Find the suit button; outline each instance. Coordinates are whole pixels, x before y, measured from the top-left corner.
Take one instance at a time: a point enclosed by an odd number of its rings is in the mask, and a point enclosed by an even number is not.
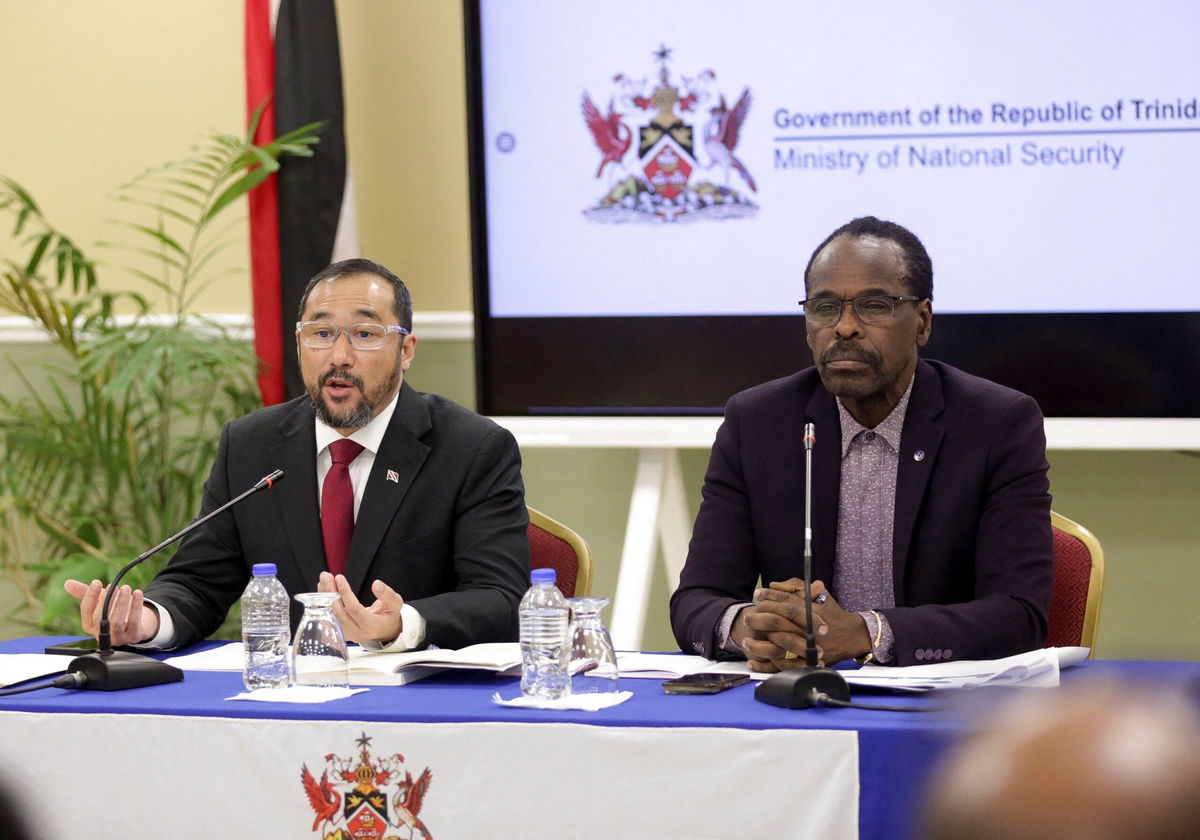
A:
[[[944,653],[944,659],[948,660],[952,659],[953,653],[952,649],[946,649]]]
[[[934,659],[940,661],[943,656],[943,651],[939,649],[933,652]]]
[[[919,649],[915,651],[915,657],[918,661],[922,661],[924,658],[924,651]]]
[[[933,661],[933,649],[925,649],[924,653],[926,661]]]

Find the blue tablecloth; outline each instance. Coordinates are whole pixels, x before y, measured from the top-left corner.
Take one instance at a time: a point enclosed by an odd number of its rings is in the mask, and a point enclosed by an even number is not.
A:
[[[499,707],[490,701],[494,691],[513,697],[518,691],[516,680],[470,672],[447,672],[404,687],[378,687],[340,702],[314,705],[225,701],[242,689],[240,673],[192,671],[179,683],[113,692],[52,689],[0,698],[0,710],[46,713],[135,713],[159,715],[352,721],[566,723],[622,727],[726,727],[746,729],[784,728],[850,730],[858,732],[860,763],[860,830],[862,838],[902,838],[910,836],[910,825],[927,773],[954,735],[961,732],[974,711],[991,700],[993,693],[977,690],[952,699],[938,693],[915,696],[856,693],[855,700],[913,707],[950,705],[954,711],[913,714],[852,709],[784,710],[755,701],[752,683],[715,695],[665,695],[658,680],[623,679],[621,687],[634,692],[631,701],[599,712],[549,711]],[[1064,683],[1094,675],[1110,675],[1139,683],[1200,681],[1200,663],[1087,661],[1063,674]],[[47,643],[64,640],[56,637],[0,642],[0,653],[40,652]],[[804,774],[820,771],[805,767],[803,754],[787,759],[801,787]]]

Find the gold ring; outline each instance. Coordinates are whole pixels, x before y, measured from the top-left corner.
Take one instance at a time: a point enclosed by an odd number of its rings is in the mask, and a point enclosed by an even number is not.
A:
[[[787,660],[795,659],[799,658],[797,654],[789,650],[786,650],[784,655],[784,659]]]

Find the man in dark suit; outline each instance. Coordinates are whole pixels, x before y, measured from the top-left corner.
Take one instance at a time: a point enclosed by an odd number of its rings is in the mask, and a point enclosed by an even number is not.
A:
[[[903,665],[1000,657],[1039,647],[1046,631],[1053,567],[1043,418],[1032,398],[940,363],[918,359],[932,328],[932,265],[920,240],[901,226],[866,216],[837,229],[814,253],[805,272],[807,338],[816,366],[740,393],[730,400],[714,445],[685,568],[671,602],[671,623],[681,649],[716,658],[747,657],[753,670],[768,671],[804,666],[805,632],[803,571],[804,517],[804,425],[813,422],[813,621],[823,663],[851,658]]]
[[[519,451],[510,432],[440,396],[418,393],[402,380],[415,355],[411,302],[405,284],[385,268],[367,260],[346,260],[333,265],[312,278],[302,298],[296,345],[307,396],[236,419],[225,427],[202,501],[201,516],[246,489],[278,467],[286,476],[277,488],[250,497],[189,536],[144,593],[125,587],[115,596],[110,615],[113,643],[169,648],[200,640],[215,631],[246,585],[253,563],[274,562],[288,594],[312,591],[340,592],[334,610],[348,639],[368,646],[402,650],[434,644],[448,648],[517,638],[517,606],[528,581],[529,557]],[[80,599],[84,630],[95,635],[104,588],[100,582],[68,581],[66,590]],[[298,620],[300,606],[293,603],[292,624]]]

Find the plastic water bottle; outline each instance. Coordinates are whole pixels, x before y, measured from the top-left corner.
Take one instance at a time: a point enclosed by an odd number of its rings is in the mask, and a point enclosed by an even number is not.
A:
[[[241,601],[241,617],[244,652],[243,680],[247,689],[286,687],[289,681],[289,661],[288,652],[290,636],[289,617],[289,598],[285,589],[276,577],[277,567],[272,562],[252,566],[253,576],[243,594]]]
[[[519,607],[520,640],[522,656],[521,690],[523,695],[545,699],[556,699],[570,693],[569,664],[571,651],[567,636],[569,624],[569,607],[556,585],[556,572],[552,569],[534,569],[531,574],[532,586],[523,597]]]

